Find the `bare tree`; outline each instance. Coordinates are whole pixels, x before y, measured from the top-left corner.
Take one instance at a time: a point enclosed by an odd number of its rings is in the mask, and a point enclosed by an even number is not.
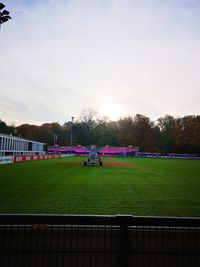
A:
[[[97,117],[97,113],[94,109],[88,108],[89,109],[85,109],[81,112],[80,119],[81,121],[86,124],[89,130],[95,126],[96,125]]]

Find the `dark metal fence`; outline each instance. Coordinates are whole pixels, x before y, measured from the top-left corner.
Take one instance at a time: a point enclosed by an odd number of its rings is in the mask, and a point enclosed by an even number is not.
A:
[[[128,267],[132,266],[137,267],[196,267],[200,266],[200,218],[183,218],[149,217],[119,216],[76,216],[54,215],[0,215],[0,266],[13,267],[85,267]]]

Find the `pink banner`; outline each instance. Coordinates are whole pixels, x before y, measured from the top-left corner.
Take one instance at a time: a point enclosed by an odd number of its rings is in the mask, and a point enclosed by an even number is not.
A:
[[[23,162],[33,161],[34,159],[34,161],[37,160],[43,160],[50,159],[59,158],[62,156],[60,155],[31,155],[29,156],[14,156],[14,163]]]

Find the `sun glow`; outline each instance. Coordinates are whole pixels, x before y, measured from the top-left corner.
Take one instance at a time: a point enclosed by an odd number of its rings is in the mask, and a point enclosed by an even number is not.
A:
[[[124,112],[124,111],[121,105],[117,103],[109,103],[105,105],[100,109],[100,111],[101,115],[105,116],[112,120],[116,120],[123,116]]]

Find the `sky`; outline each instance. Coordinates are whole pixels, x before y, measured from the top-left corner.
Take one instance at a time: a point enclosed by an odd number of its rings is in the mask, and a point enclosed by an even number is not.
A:
[[[19,125],[25,123],[40,125],[47,122],[58,122],[62,124],[73,117],[78,120],[82,111],[89,108],[97,111],[99,117],[107,116],[112,120],[116,120],[122,117],[142,114],[154,121],[167,114],[177,117],[188,115],[200,115],[200,109],[200,4],[200,0],[53,0],[2,0],[13,19],[3,24],[0,31],[0,119],[9,124]]]

